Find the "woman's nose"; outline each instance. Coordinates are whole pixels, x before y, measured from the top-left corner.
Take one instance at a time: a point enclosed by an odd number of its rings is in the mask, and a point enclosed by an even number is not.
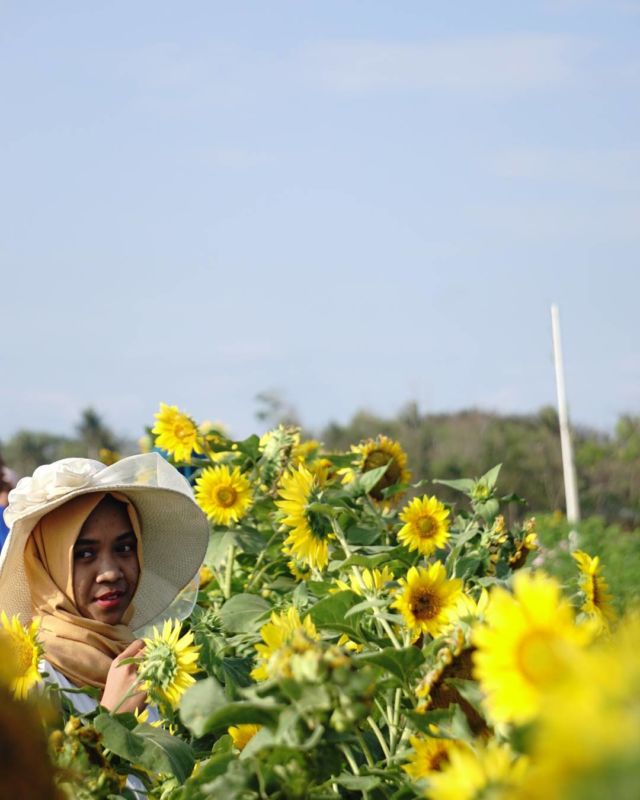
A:
[[[96,579],[97,582],[112,582],[120,579],[123,575],[122,570],[115,559],[107,557],[100,561],[98,568]]]

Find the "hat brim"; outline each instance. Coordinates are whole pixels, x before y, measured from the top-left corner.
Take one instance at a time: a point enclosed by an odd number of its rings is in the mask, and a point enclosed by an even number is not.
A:
[[[139,459],[147,471],[144,485],[127,482],[109,482],[106,467],[99,480],[41,505],[13,522],[0,559],[0,609],[11,615],[17,614],[25,624],[32,616],[31,595],[24,565],[24,548],[33,528],[44,515],[78,495],[94,492],[118,492],[127,496],[133,504],[140,518],[143,560],[143,567],[133,602],[134,613],[128,625],[134,630],[143,627],[161,615],[196,574],[205,557],[209,535],[209,527],[206,517],[194,500],[189,485],[175,469],[155,453],[131,457],[128,461]],[[148,484],[148,469],[151,464],[162,477],[168,477],[177,488]],[[178,480],[166,470],[170,470],[180,479]]]

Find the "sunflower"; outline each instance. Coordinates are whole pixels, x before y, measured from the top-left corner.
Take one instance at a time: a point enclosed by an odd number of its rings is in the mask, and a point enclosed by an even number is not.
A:
[[[207,564],[202,564],[199,570],[199,583],[201,588],[207,585],[212,581],[215,576],[211,568]]]
[[[439,635],[450,623],[462,598],[462,581],[458,579],[447,579],[445,569],[442,563],[436,562],[427,568],[417,567],[410,567],[406,579],[400,579],[400,584],[404,591],[391,606],[401,611],[407,625],[415,634],[427,633],[434,637]]]
[[[260,631],[263,642],[255,645],[259,660],[259,664],[251,671],[251,677],[258,681],[264,680],[275,677],[291,677],[290,660],[292,655],[304,653],[314,647],[314,643],[319,640],[319,635],[315,626],[308,614],[302,621],[298,611],[295,607],[291,607],[282,613],[273,612],[270,621],[263,626]]]
[[[449,753],[449,761],[443,765],[441,771],[432,773],[429,777],[429,785],[425,796],[431,800],[479,800],[487,798],[494,800],[510,800],[514,795],[514,791],[522,784],[528,765],[527,759],[514,753],[508,745],[492,740],[485,746],[481,745],[476,749],[467,746],[452,748]]]
[[[456,740],[431,737],[425,738],[410,736],[410,743],[413,749],[409,756],[409,762],[401,768],[414,780],[429,777],[432,772],[439,771],[449,760],[451,751],[461,746]]]
[[[35,684],[42,681],[38,666],[42,653],[42,649],[37,639],[37,634],[40,623],[40,618],[34,618],[28,628],[23,627],[18,617],[14,615],[10,620],[3,610],[0,615],[0,678],[8,686],[18,700],[24,699]]]
[[[311,570],[308,564],[292,559],[287,562],[287,566],[292,576],[299,582],[308,580],[311,576]],[[286,552],[283,547],[283,552]]]
[[[640,696],[640,660],[637,655],[640,644],[640,617],[636,612],[625,617],[611,637],[601,637],[594,646],[581,651],[573,669],[545,698],[530,741],[532,765],[528,791],[522,794],[528,799],[563,800],[567,798],[623,797],[636,796],[639,776],[640,720],[637,701]]]
[[[300,465],[297,469],[289,472],[283,477],[279,493],[280,499],[275,503],[285,514],[283,521],[291,530],[285,542],[285,547],[296,559],[308,565],[322,570],[327,566],[329,558],[328,538],[331,534],[331,525],[328,519],[322,514],[309,510],[308,506],[318,498],[319,486],[317,481],[304,465]]]
[[[252,502],[251,485],[249,481],[241,472],[238,466],[231,469],[226,465],[218,465],[204,470],[196,480],[195,499],[209,519],[220,525],[229,526],[238,522],[247,512]]]
[[[312,439],[302,442],[298,442],[293,448],[291,456],[294,466],[298,466],[301,464],[307,464],[313,461],[317,458],[321,448],[321,444],[316,440]]]
[[[231,726],[228,728],[228,732],[232,739],[234,746],[237,750],[242,751],[263,726],[256,724],[240,724],[236,726]]]
[[[417,550],[421,555],[428,556],[438,549],[444,547],[449,537],[448,523],[449,511],[435,496],[431,497],[425,496],[421,498],[414,498],[403,510],[400,514],[400,518],[405,524],[398,533],[398,538],[401,543],[408,547],[409,551]]]
[[[577,550],[572,555],[580,570],[580,588],[586,597],[581,610],[595,619],[606,629],[615,617],[608,585],[602,573],[598,556],[592,557],[583,551]]]
[[[151,432],[156,435],[156,445],[165,450],[178,462],[190,462],[192,452],[200,454],[204,452],[201,443],[201,438],[196,425],[192,419],[175,406],[171,406],[161,403],[159,412],[155,414],[156,423]]]
[[[477,648],[474,658],[474,674],[486,696],[486,707],[494,721],[524,723],[534,718],[539,710],[543,693],[564,675],[581,648],[593,638],[594,626],[590,624],[576,625],[571,605],[561,596],[559,583],[546,575],[523,572],[514,576],[514,595],[501,588],[493,589],[485,617],[486,623],[476,628],[473,635],[473,641]]]
[[[411,474],[407,467],[407,455],[399,443],[384,435],[380,435],[375,439],[370,439],[351,447],[351,451],[357,456],[355,464],[351,467],[340,470],[345,484],[352,482],[358,474],[362,474],[374,469],[388,465],[388,468],[369,493],[376,501],[384,501],[384,490],[397,484],[409,483]]]
[[[353,568],[349,578],[349,583],[340,580],[336,580],[337,590],[330,590],[331,592],[348,590],[362,596],[366,593],[378,594],[385,588],[388,583],[394,580],[394,576],[391,570],[385,566],[382,570],[376,569],[370,570],[365,568],[360,572],[357,568]]]
[[[152,637],[144,639],[145,645],[144,655],[138,671],[139,676],[143,683],[143,689],[160,702],[169,704],[172,708],[176,708],[183,694],[195,681],[192,675],[198,671],[198,659],[200,647],[193,644],[194,636],[191,631],[180,637],[181,625],[179,621],[166,620],[161,632],[154,625]]]

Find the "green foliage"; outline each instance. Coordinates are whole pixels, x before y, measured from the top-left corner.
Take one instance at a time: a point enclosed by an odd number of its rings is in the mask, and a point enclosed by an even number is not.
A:
[[[481,475],[495,464],[502,463],[500,483],[504,492],[527,498],[529,509],[534,512],[551,512],[564,507],[563,479],[557,415],[552,407],[542,408],[536,415],[501,415],[474,410],[448,414],[421,414],[415,404],[411,404],[394,418],[387,419],[359,411],[346,425],[330,424],[319,434],[328,448],[346,448],[353,442],[382,433],[398,440],[406,450],[414,478],[441,478],[438,495],[445,500],[456,501],[455,490],[470,485],[468,475]],[[573,433],[581,505],[584,516],[598,515],[627,527],[640,522],[640,417],[627,415],[620,418],[613,435],[578,427]],[[507,512],[512,517],[523,512],[513,504]]]
[[[618,525],[607,525],[602,518],[594,517],[583,521],[576,526],[579,537],[578,547],[590,555],[600,557],[603,572],[613,596],[614,605],[619,613],[640,605],[640,528],[626,530]],[[546,551],[543,555],[544,569],[559,578],[565,585],[575,587],[576,581],[575,564],[569,552],[569,534],[571,527],[561,515],[536,517],[536,526],[540,541]]]

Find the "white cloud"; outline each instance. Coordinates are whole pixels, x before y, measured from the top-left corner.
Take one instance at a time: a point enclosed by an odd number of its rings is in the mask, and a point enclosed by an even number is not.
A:
[[[302,66],[312,79],[330,89],[348,92],[369,92],[383,90],[411,90],[442,89],[466,91],[479,89],[512,92],[569,85],[574,82],[579,74],[581,58],[590,49],[587,42],[566,35],[509,34],[496,36],[459,39],[426,43],[404,43],[377,41],[329,41],[306,45],[301,54]]]

